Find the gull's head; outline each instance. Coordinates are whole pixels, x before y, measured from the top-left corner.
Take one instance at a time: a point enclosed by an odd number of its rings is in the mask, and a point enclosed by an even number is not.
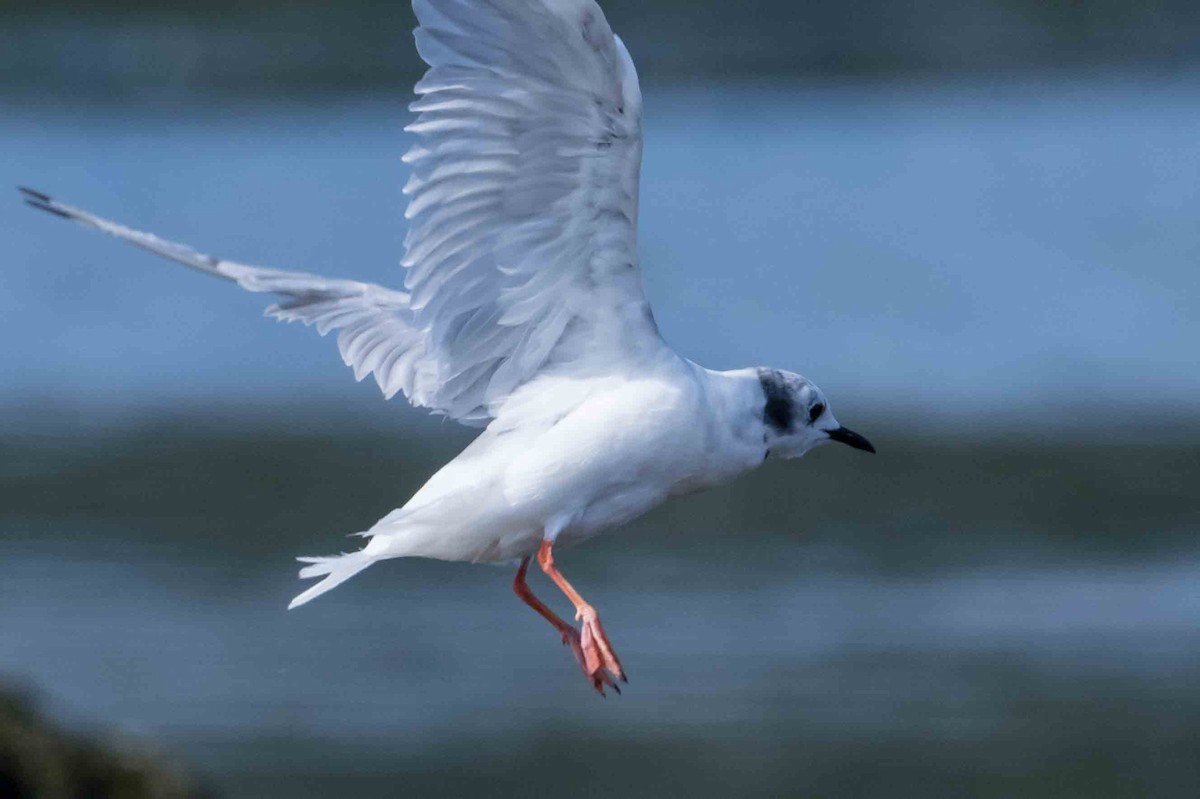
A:
[[[843,426],[836,420],[822,391],[813,383],[799,374],[774,369],[758,368],[756,372],[764,397],[763,415],[764,435],[768,457],[798,458],[814,447],[832,441],[873,453],[875,449],[865,437]]]

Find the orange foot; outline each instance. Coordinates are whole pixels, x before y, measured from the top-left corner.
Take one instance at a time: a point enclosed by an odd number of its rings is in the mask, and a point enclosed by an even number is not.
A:
[[[570,643],[586,676],[600,695],[605,696],[604,686],[610,687],[620,695],[621,691],[616,679],[627,683],[628,679],[605,633],[598,617],[593,608],[587,605],[578,609],[577,618],[581,623],[582,633],[578,635],[578,643]]]
[[[522,562],[513,580],[513,589],[518,597],[550,622],[560,634],[564,645],[569,646],[585,676],[601,696],[605,696],[604,688],[608,686],[621,693],[613,677],[627,681],[619,662],[616,658],[593,609],[589,606],[580,608],[576,617],[582,620],[583,635],[556,614],[533,594],[526,582],[526,573],[531,559],[527,557]]]
[[[581,624],[581,631],[564,621],[532,593],[526,582],[526,576],[531,557],[527,557],[522,560],[513,581],[513,589],[517,596],[551,623],[560,634],[563,644],[570,647],[585,676],[600,695],[604,698],[606,686],[621,694],[617,680],[628,683],[628,679],[605,633],[595,610],[569,584],[554,565],[551,541],[543,541],[537,555],[539,565],[564,592],[576,607],[576,618]]]

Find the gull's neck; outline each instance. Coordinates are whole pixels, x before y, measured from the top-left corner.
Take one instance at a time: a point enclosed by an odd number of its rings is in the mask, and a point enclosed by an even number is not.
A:
[[[766,400],[757,370],[752,368],[728,371],[712,371],[693,364],[706,395],[709,412],[710,434],[718,458],[730,469],[740,471],[758,466],[765,458],[767,449],[763,416]]]

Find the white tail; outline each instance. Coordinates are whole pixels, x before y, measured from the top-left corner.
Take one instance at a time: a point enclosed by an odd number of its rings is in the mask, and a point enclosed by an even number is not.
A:
[[[369,553],[365,550],[325,557],[299,557],[299,561],[310,564],[301,569],[298,575],[302,578],[311,578],[324,576],[323,580],[309,588],[294,598],[288,605],[289,610],[295,608],[332,589],[349,579],[373,563],[376,559],[375,553]]]

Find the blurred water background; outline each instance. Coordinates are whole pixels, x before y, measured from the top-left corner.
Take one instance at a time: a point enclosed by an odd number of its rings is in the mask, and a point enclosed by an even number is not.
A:
[[[290,558],[350,547],[343,537],[400,504],[471,435],[352,382],[330,340],[258,318],[263,301],[10,202],[0,205],[0,563],[0,670],[6,683],[37,695],[56,723],[139,740],[187,765],[216,796],[1185,796],[1200,793],[1200,499],[1200,193],[1200,73],[1192,4],[971,2],[953,4],[605,3],[640,67],[647,104],[641,247],[648,292],[665,335],[683,354],[716,369],[763,363],[804,372],[828,392],[841,419],[877,443],[876,458],[832,447],[664,509],[560,557],[563,567],[601,612],[633,680],[623,698],[597,701],[548,627],[509,594],[510,570],[408,560],[379,565],[300,612],[282,610],[299,587]],[[243,261],[398,284],[407,100],[416,68],[404,3],[214,5],[203,12],[168,4],[16,4],[0,9],[0,176],[140,227]]]

